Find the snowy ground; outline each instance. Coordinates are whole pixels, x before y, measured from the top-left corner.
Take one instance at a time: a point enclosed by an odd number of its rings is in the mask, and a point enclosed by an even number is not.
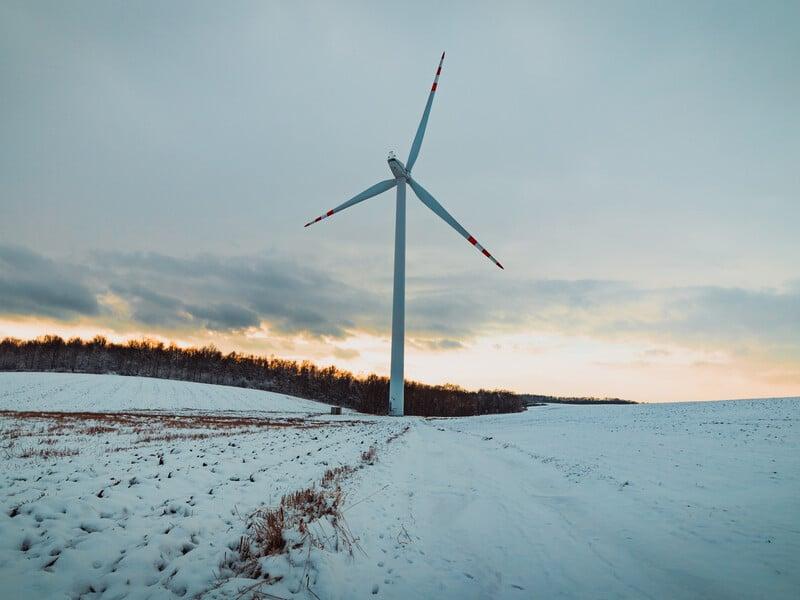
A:
[[[240,388],[140,377],[60,373],[0,373],[0,410],[108,411],[137,410],[185,411],[189,410],[214,411],[315,412],[330,412],[330,405],[284,395]]]
[[[374,444],[379,458],[344,480],[344,517],[359,543],[353,554],[315,547],[299,573],[261,590],[290,598],[301,573],[309,585],[293,597],[348,598],[798,598],[800,581],[800,399],[632,406],[544,406],[520,414],[460,419],[394,419],[349,415],[334,419],[319,414],[326,406],[259,392],[148,379],[78,375],[0,374],[0,409],[18,411],[116,411],[107,416],[0,413],[0,437],[5,467],[0,475],[0,598],[94,598],[231,597],[253,581],[242,579],[217,580],[220,564],[233,553],[246,529],[245,516],[261,506],[274,506],[283,494],[317,483],[328,467],[359,464],[361,451]],[[65,456],[48,455],[47,450],[62,450]]]

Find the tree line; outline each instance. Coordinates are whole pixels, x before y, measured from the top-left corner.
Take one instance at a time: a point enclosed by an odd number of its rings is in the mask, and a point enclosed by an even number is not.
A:
[[[599,404],[607,405],[612,404],[626,405],[627,404],[638,404],[634,401],[617,398],[579,397],[570,397],[552,396],[533,394],[521,394],[520,397],[525,406],[534,406],[544,404],[574,404],[578,405]]]
[[[332,366],[321,368],[308,361],[297,361],[232,352],[225,354],[212,346],[184,348],[147,339],[130,341],[124,344],[113,343],[99,335],[88,341],[77,338],[65,340],[58,336],[48,335],[31,340],[4,338],[0,344],[0,371],[48,371],[143,376],[232,386],[270,391],[352,408],[366,413],[385,414],[389,411],[389,378],[372,374],[361,377]],[[468,391],[454,385],[429,385],[408,380],[405,385],[405,414],[427,416],[463,416],[524,411],[523,397],[511,392],[499,390]]]

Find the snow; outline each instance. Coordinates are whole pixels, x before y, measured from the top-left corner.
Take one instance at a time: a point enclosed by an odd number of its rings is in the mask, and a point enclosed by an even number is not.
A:
[[[220,411],[228,410],[282,412],[330,412],[330,405],[276,393],[233,387],[131,376],[55,373],[30,373],[8,372],[0,374],[0,409],[11,410],[100,411],[143,410],[180,411],[185,410]]]
[[[350,589],[366,590],[370,581],[379,584],[382,598],[425,597],[484,598],[755,598],[796,598],[800,587],[800,427],[800,399],[626,406],[551,406],[532,408],[523,414],[421,422],[399,442],[402,451],[386,456],[376,468],[378,481],[392,481],[391,488],[348,512],[350,528],[363,534],[362,546],[372,560],[349,565],[339,560],[317,582],[330,598],[347,598]]]
[[[194,597],[227,598],[254,582],[243,578],[218,580],[221,564],[247,532],[245,516],[262,506],[274,507],[282,495],[317,483],[328,467],[357,464],[362,451],[375,444],[378,458],[344,480],[344,517],[359,546],[352,555],[329,546],[261,560],[285,579],[262,590],[280,597],[320,598],[699,598],[797,598],[800,580],[800,399],[623,406],[543,406],[518,414],[456,419],[433,419],[319,415],[319,404],[263,392],[128,377],[34,374],[0,374],[0,410],[173,410],[182,418],[179,429],[162,414],[149,413],[112,431],[86,435],[81,427],[51,428],[50,421],[2,417],[0,443],[7,454],[0,480],[0,597],[131,598]],[[209,411],[231,416],[238,410],[270,421],[220,429],[202,420]],[[75,448],[77,456],[20,458],[23,449],[30,448]],[[151,441],[155,433],[206,435]]]

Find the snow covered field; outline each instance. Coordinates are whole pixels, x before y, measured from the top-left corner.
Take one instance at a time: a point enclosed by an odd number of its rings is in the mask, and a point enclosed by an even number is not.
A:
[[[0,374],[0,410],[107,411],[140,410],[183,411],[188,410],[217,411],[316,412],[329,412],[329,405],[279,394],[241,388],[141,377],[60,373],[25,373],[9,372]]]
[[[326,470],[341,465],[362,466],[342,481],[344,519],[358,543],[352,555],[330,544],[263,561],[282,580],[256,589],[281,597],[360,598],[797,598],[800,583],[800,399],[626,406],[544,406],[519,414],[457,419],[381,418],[359,415],[325,416],[326,405],[260,392],[177,382],[107,376],[0,373],[0,411],[106,411],[106,415],[0,413],[0,446],[5,454],[0,482],[0,598],[111,598],[230,597],[259,581],[230,577],[219,567],[235,553],[254,509],[275,506],[283,495],[318,483]],[[362,462],[361,453],[372,445],[378,450],[374,465]],[[321,537],[333,534],[319,523]]]

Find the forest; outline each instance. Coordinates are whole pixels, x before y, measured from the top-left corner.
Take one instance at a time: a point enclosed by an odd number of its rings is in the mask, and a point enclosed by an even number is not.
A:
[[[351,408],[373,414],[387,414],[389,378],[376,375],[358,376],[331,366],[322,368],[311,363],[232,352],[225,354],[213,347],[185,348],[146,339],[116,344],[99,335],[88,341],[77,338],[65,340],[58,336],[49,335],[30,340],[4,338],[0,344],[0,371],[47,371],[141,376],[251,388],[280,393]],[[490,390],[469,391],[454,385],[430,385],[406,380],[405,387],[405,412],[409,415],[432,416],[463,416],[524,411],[523,397],[510,391]]]

